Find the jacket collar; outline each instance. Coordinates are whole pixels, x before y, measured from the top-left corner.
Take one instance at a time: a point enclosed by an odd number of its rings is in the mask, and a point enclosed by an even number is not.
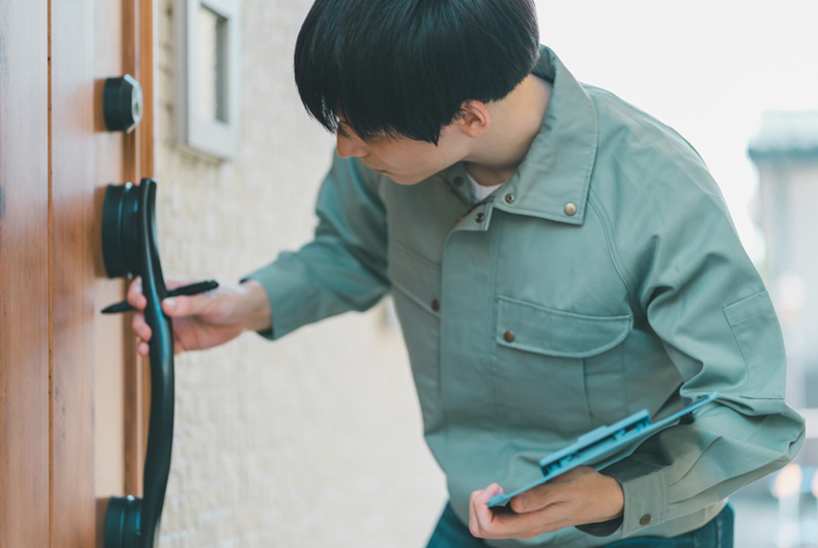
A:
[[[584,219],[591,175],[597,151],[598,123],[595,105],[587,93],[550,48],[541,44],[539,60],[532,72],[536,75],[553,83],[552,94],[542,126],[522,164],[495,196],[493,206],[508,212],[535,216],[569,224],[582,225]],[[465,177],[465,166],[461,162],[444,171],[444,178],[450,180],[457,176]],[[515,200],[509,204],[504,198],[509,194],[514,194]],[[570,214],[573,210],[569,204],[575,206],[577,212]]]

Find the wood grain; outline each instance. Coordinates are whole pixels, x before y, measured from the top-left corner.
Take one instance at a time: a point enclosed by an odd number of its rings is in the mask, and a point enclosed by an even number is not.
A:
[[[49,539],[49,327],[48,110],[48,0],[0,0],[0,548],[47,547]]]
[[[140,80],[142,84],[144,102],[142,123],[140,128],[141,150],[140,166],[142,171],[141,177],[158,178],[155,155],[157,138],[156,122],[157,100],[155,77],[158,73],[158,60],[155,55],[158,50],[158,0],[140,0],[139,31]]]
[[[95,35],[94,0],[51,0],[50,32],[51,54],[51,194],[52,241],[51,250],[52,274],[52,458],[52,548],[76,548],[94,546],[96,539],[95,457],[94,450],[94,393],[95,250],[100,244],[93,239],[98,221],[94,209],[95,165],[94,146],[94,59]]]

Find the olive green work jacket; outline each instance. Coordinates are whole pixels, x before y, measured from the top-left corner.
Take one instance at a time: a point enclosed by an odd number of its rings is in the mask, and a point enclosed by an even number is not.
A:
[[[740,242],[719,187],[695,149],[674,130],[606,90],[577,81],[550,48],[543,46],[534,73],[554,85],[542,128],[512,179],[475,207],[462,162],[418,184],[404,187],[352,160],[336,156],[317,197],[315,240],[242,278],[258,280],[266,289],[273,316],[273,329],[258,333],[271,341],[318,320],[352,310],[364,311],[391,291],[406,342],[423,418],[425,440],[446,476],[453,510],[467,524],[470,493],[497,481],[508,492],[541,477],[537,460],[598,426],[610,424],[646,407],[655,421],[716,389],[720,399],[697,412],[693,423],[674,425],[652,436],[628,456],[601,471],[618,479],[625,493],[624,516],[610,522],[565,529],[526,541],[516,539],[488,541],[496,547],[547,546],[586,548],[640,535],[674,536],[703,525],[723,508],[727,495],[791,462],[805,441],[805,419],[784,402],[786,361],[780,326],[766,287]]]

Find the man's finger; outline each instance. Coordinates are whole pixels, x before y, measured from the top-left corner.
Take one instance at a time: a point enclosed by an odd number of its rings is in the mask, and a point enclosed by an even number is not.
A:
[[[166,298],[162,302],[162,308],[165,313],[170,316],[187,316],[195,314],[199,312],[201,301],[194,296],[178,296]]]
[[[133,319],[132,324],[132,328],[134,332],[141,336],[143,339],[148,340],[150,339],[152,332],[149,325],[145,322],[143,313],[135,313]]]
[[[197,281],[189,277],[184,279],[172,279],[166,280],[166,289],[170,290],[189,285],[191,285]]]
[[[480,538],[480,529],[475,510],[475,499],[477,495],[478,491],[474,491],[470,497],[469,510],[469,529],[472,536]]]
[[[131,283],[128,290],[126,300],[133,306],[138,308],[144,301],[144,297],[142,294],[141,278],[135,278]]]
[[[487,505],[489,499],[498,494],[503,492],[502,488],[495,482],[482,491],[473,492],[470,504],[470,529],[473,535],[483,538],[492,538],[490,535],[493,529],[494,513]]]
[[[535,512],[543,509],[557,501],[557,495],[559,491],[558,486],[552,485],[547,483],[531,489],[512,498],[509,504],[514,512],[519,513]]]
[[[519,514],[498,513],[494,515],[488,528],[483,527],[487,534],[486,538],[504,539],[509,538],[528,538],[559,529],[560,518],[554,515],[550,507],[538,511]]]
[[[141,292],[142,282],[141,278],[142,277],[138,276],[134,278],[133,278],[130,285],[130,288]]]

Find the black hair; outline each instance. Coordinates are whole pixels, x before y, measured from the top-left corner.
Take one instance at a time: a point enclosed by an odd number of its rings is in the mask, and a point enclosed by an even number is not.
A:
[[[339,115],[360,138],[366,140],[379,136],[405,137],[437,145],[442,127],[452,123],[460,114],[463,103],[472,100],[488,103],[504,98],[532,71],[539,57],[539,34],[534,0],[316,0],[302,26],[296,44],[294,63],[295,79],[301,99],[309,114],[333,134],[339,130]]]

